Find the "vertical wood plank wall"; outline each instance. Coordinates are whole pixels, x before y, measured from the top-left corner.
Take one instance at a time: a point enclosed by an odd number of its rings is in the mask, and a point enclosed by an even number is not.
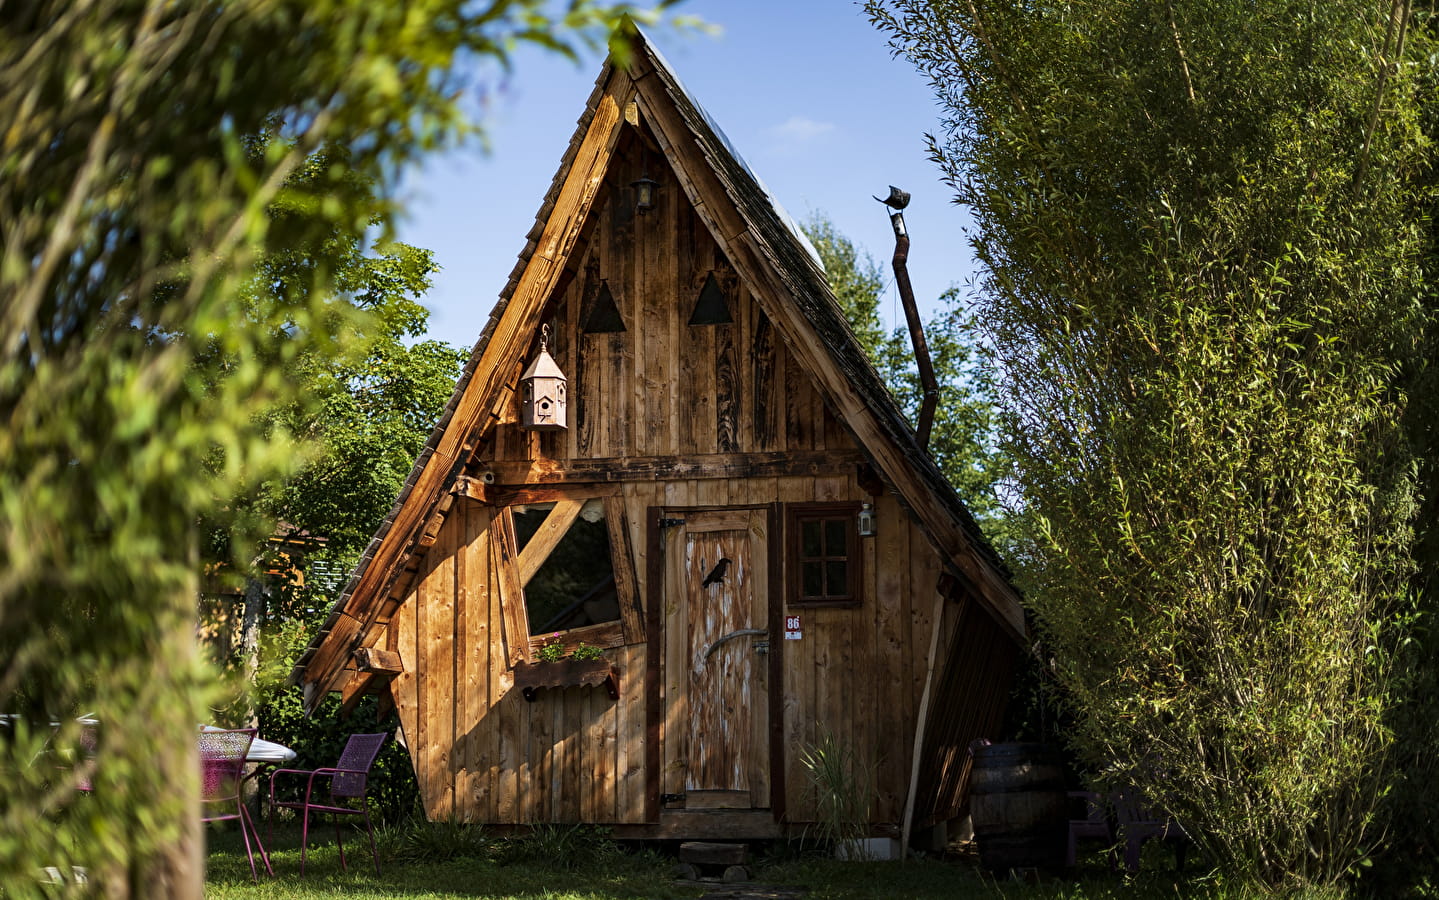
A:
[[[490,587],[489,509],[465,503],[447,520],[421,577],[392,624],[406,669],[394,682],[396,704],[414,761],[427,816],[490,823],[583,822],[644,823],[645,644],[607,651],[621,674],[621,698],[615,702],[597,688],[545,691],[531,704],[515,689],[498,636],[503,626],[498,591]],[[875,774],[877,823],[899,821],[910,768],[915,712],[925,676],[938,558],[893,499],[882,496],[875,505],[880,534],[862,542],[865,570],[862,605],[857,608],[791,608],[802,619],[802,641],[772,640],[771,647],[785,655],[783,700],[787,818],[793,822],[812,821],[816,815],[796,749],[829,734],[854,749],[863,766]],[[713,484],[626,485],[625,498],[643,595],[647,596],[643,510],[652,503],[678,507],[744,503],[733,497],[720,503],[702,496]],[[854,479],[768,478],[753,484],[755,494],[773,490],[783,502],[800,502],[816,496],[839,500],[860,498]],[[967,705],[953,667],[945,673],[946,703]],[[989,619],[980,611],[967,619],[984,625]]]
[[[515,686],[497,635],[502,626],[498,591],[490,588],[489,509],[465,503],[448,519],[428,557],[437,563],[426,568],[392,623],[406,671],[394,681],[394,696],[429,818],[493,823],[576,822],[643,822],[643,645],[608,651],[621,673],[621,700],[612,702],[603,691],[587,689],[544,692],[536,702],[527,702]]]
[[[650,153],[644,168],[662,183],[654,211],[633,213],[629,183],[641,176],[640,150],[631,132],[621,143],[599,203],[586,227],[587,249],[566,289],[548,304],[543,319],[551,328],[549,351],[569,379],[570,427],[564,432],[536,435],[510,426],[496,429],[493,460],[641,457],[794,450],[854,449],[849,434],[827,409],[811,377],[800,368],[683,195],[673,175]],[[728,298],[732,323],[694,326],[687,325],[706,280],[712,273]],[[624,323],[624,332],[584,333],[583,328],[602,285],[608,289]],[[532,349],[511,375],[514,384],[538,344],[538,333]]]
[[[962,811],[971,765],[967,747],[975,738],[998,738],[1012,677],[1021,650],[972,599],[965,599],[961,608],[958,624],[948,638],[950,645],[942,674],[937,673],[935,700],[926,729],[921,783],[932,786],[917,798],[915,817],[921,826],[953,818]]]
[[[643,155],[637,134],[627,129],[582,239],[585,256],[570,267],[576,274],[543,315],[551,330],[550,351],[570,379],[570,427],[566,432],[538,435],[518,429],[514,410],[506,409],[481,453],[501,461],[857,449],[853,440],[737,277],[656,152]],[[591,688],[542,691],[535,703],[525,701],[507,664],[489,506],[457,501],[391,626],[406,669],[391,685],[429,818],[505,824],[586,822],[640,825],[646,821],[646,645],[641,643],[606,651],[620,673],[620,699]],[[791,609],[803,619],[803,640],[770,639],[773,651],[783,653],[784,800],[788,822],[811,822],[816,815],[797,749],[828,733],[854,749],[878,789],[874,822],[899,822],[908,786],[916,710],[924,686],[941,559],[892,495],[873,497],[860,488],[852,465],[843,474],[625,483],[622,494],[641,597],[649,601],[647,507],[744,506],[832,501],[874,501],[879,535],[861,540],[864,602],[856,608]],[[688,326],[700,290],[711,273],[729,298],[730,324]],[[624,322],[624,332],[585,334],[582,328],[602,287],[610,292]],[[661,183],[656,210],[634,214],[629,186],[643,168]],[[948,703],[966,703],[960,682],[978,662],[945,671]],[[960,631],[983,613],[957,617]],[[944,771],[931,771],[926,781],[943,780]]]

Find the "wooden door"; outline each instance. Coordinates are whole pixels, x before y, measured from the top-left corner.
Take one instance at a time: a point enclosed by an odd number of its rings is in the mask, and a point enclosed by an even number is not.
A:
[[[684,796],[684,808],[769,808],[769,673],[767,516],[764,510],[735,510],[688,510],[672,514],[665,536],[664,792]]]

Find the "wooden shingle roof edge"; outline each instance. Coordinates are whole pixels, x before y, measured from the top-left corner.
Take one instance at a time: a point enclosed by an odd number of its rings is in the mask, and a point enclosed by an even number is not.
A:
[[[482,358],[505,350],[492,345],[527,273],[531,276],[528,305],[544,305],[534,297],[532,265],[552,270],[560,263],[553,213],[568,189],[566,212],[576,203],[574,166],[581,156],[603,176],[603,161],[595,162],[597,113],[605,109],[604,127],[616,130],[614,104],[621,95],[636,98],[669,149],[682,142],[689,167],[686,190],[698,192],[697,181],[719,190],[734,209],[701,209],[725,252],[742,273],[773,275],[783,287],[785,299],[757,290],[757,297],[790,347],[815,373],[820,387],[886,482],[949,558],[948,568],[962,579],[1011,635],[1022,640],[1025,631],[1017,594],[1008,583],[1009,572],[937,465],[918,445],[908,423],[861,348],[837,304],[811,246],[642,33],[635,41],[633,69],[625,73],[606,61],[520,255],[442,413],[389,514],[380,525],[327,618],[291,671],[291,683],[309,682],[319,689],[306,695],[306,711],[312,711],[327,691],[339,688],[349,654],[368,640],[380,607],[405,563],[419,548],[425,528],[467,462],[463,434],[454,434],[462,404],[472,425],[481,422],[476,412],[493,406],[494,396],[472,397]],[[521,307],[517,317],[539,311]],[[775,315],[787,306],[791,315]]]

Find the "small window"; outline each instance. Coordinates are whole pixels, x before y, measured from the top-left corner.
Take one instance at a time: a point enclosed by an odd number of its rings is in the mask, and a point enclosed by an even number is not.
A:
[[[789,604],[794,605],[857,605],[860,601],[860,558],[856,522],[860,505],[847,503],[793,505],[788,508],[789,580]]]
[[[523,589],[530,635],[542,635],[616,621],[621,617],[609,534],[603,501],[597,499],[585,502]],[[554,511],[555,503],[512,507],[516,541],[521,555]]]

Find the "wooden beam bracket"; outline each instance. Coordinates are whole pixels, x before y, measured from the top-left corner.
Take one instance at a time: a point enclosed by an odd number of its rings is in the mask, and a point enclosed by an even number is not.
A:
[[[394,677],[404,672],[403,663],[399,652],[373,647],[361,647],[354,651],[354,655],[357,671]]]
[[[489,477],[483,476],[459,476],[450,492],[456,496],[463,497],[484,504],[490,503],[488,485],[493,483],[494,479],[493,475],[486,473]]]
[[[427,548],[435,544],[445,520],[445,514],[437,510],[428,521],[418,542],[419,547]]]

